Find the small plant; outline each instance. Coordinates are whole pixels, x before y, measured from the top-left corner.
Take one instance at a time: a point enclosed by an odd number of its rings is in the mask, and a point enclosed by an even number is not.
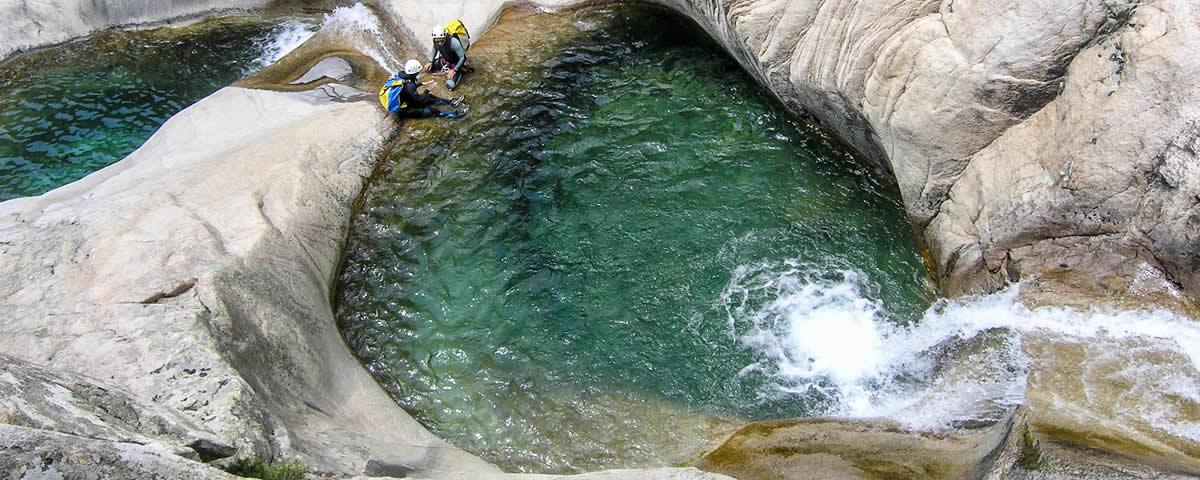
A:
[[[279,462],[269,462],[260,457],[252,458],[239,458],[224,469],[228,473],[246,478],[254,478],[266,480],[302,480],[307,467],[296,459]]]
[[[1044,458],[1038,441],[1031,432],[1027,424],[1024,424],[1022,432],[1022,446],[1021,451],[1016,463],[1020,466],[1031,470],[1035,470],[1044,466]]]

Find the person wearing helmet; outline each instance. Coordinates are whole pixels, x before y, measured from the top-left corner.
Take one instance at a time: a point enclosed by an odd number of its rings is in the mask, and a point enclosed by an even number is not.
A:
[[[410,59],[406,63],[402,72],[397,74],[386,81],[379,93],[379,100],[385,108],[403,118],[422,118],[435,117],[451,118],[460,116],[466,113],[466,109],[442,110],[433,107],[439,106],[450,106],[457,107],[462,104],[463,96],[452,99],[447,99],[435,96],[427,91],[419,92],[418,87],[432,82],[420,83],[418,76],[422,69],[422,65],[417,59]]]
[[[433,45],[430,54],[431,62],[428,66],[431,72],[437,69],[444,70],[446,75],[446,87],[452,90],[458,85],[466,68],[466,49],[457,35],[449,35],[443,26],[433,27],[432,33]]]

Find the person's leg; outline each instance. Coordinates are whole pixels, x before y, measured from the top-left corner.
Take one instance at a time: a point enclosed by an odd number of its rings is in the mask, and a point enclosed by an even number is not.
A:
[[[459,83],[464,73],[464,72],[460,70],[455,72],[453,76],[447,78],[446,84],[447,90],[453,90]]]
[[[429,118],[437,115],[441,112],[436,111],[430,107],[425,107],[417,109],[411,109],[401,110],[395,114],[401,118]]]
[[[435,117],[446,118],[454,118],[463,115],[463,112],[455,110],[443,111],[435,109],[431,107],[425,107],[418,109],[410,109],[397,112],[397,116],[401,118],[414,118],[414,119]]]

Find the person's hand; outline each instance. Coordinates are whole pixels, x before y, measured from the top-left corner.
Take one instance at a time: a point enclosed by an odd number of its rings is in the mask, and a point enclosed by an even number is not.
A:
[[[447,79],[448,78],[450,78],[454,76],[456,72],[456,70],[452,68],[446,72]]]
[[[430,80],[421,83],[422,86],[428,86],[436,83],[436,81],[434,80]]]
[[[428,62],[425,66],[426,71],[432,72],[433,70],[433,64],[431,61],[429,64]]]

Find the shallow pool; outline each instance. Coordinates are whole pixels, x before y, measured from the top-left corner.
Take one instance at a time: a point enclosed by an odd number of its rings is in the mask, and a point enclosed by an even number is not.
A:
[[[36,195],[71,182],[125,157],[148,139],[169,117],[204,97],[269,63],[316,30],[311,19],[267,19],[246,17],[210,21],[188,27],[128,32],[111,30],[83,41],[27,53],[0,66],[0,200]]]
[[[834,413],[846,400],[833,373],[817,369],[818,358],[790,358],[778,349],[779,337],[792,334],[752,319],[795,285],[833,285],[854,291],[854,301],[899,325],[918,319],[932,298],[911,230],[894,195],[824,133],[793,118],[700,31],[676,16],[642,6],[612,6],[561,13],[564,33],[509,48],[478,46],[481,72],[466,81],[473,109],[467,119],[411,121],[371,187],[352,228],[337,314],[348,342],[396,399],[438,435],[511,471],[565,472],[686,462],[738,420]],[[815,304],[835,300],[827,288],[792,300]]]

